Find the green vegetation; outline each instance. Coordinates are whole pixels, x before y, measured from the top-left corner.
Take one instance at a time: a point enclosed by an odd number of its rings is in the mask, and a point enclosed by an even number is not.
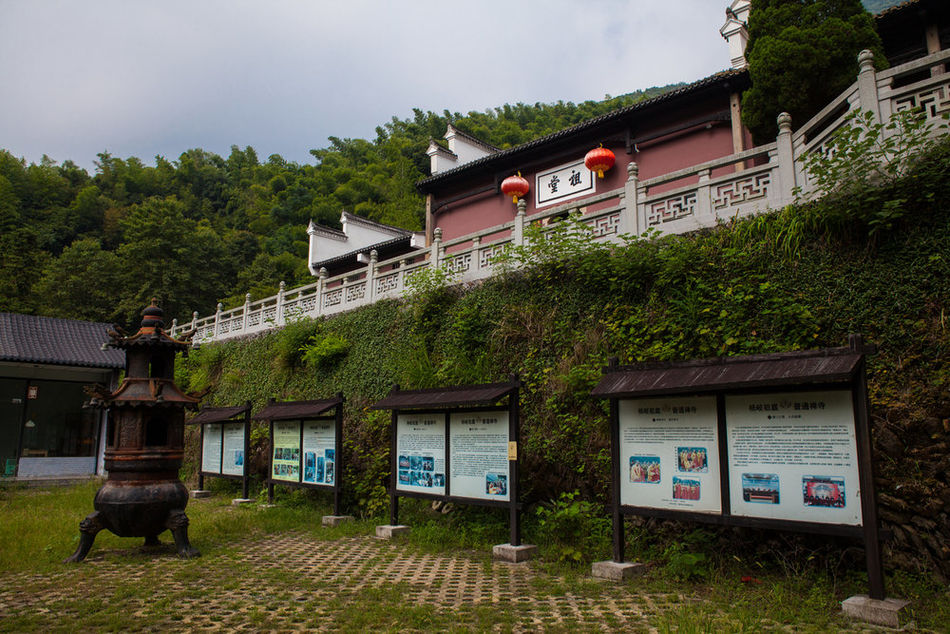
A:
[[[776,117],[783,111],[791,114],[794,127],[801,126],[854,82],[858,71],[857,55],[863,48],[874,52],[878,69],[886,66],[881,40],[877,34],[872,16],[864,8],[859,0],[752,0],[749,22],[749,39],[746,53],[752,85],[742,96],[742,120],[751,132],[757,145],[772,142],[777,134]]]
[[[104,530],[85,563],[67,566],[60,562],[75,547],[79,520],[89,512],[97,483],[65,488],[0,487],[0,544],[0,569],[6,582],[0,592],[0,631],[171,630],[214,628],[295,629],[486,631],[541,628],[556,631],[601,631],[604,627],[634,631],[767,631],[790,628],[800,632],[867,630],[841,616],[839,601],[866,589],[862,575],[805,565],[786,569],[769,564],[761,555],[767,548],[786,555],[789,562],[811,562],[815,553],[773,535],[744,534],[755,547],[735,556],[714,552],[721,541],[712,532],[697,530],[678,540],[683,547],[670,547],[670,526],[637,526],[629,555],[650,564],[647,574],[627,584],[615,585],[591,580],[586,569],[559,562],[554,551],[529,567],[490,564],[489,547],[506,537],[504,516],[495,510],[461,507],[442,515],[418,501],[406,506],[407,519],[414,527],[407,540],[386,542],[372,538],[373,521],[358,521],[333,528],[319,527],[319,516],[329,511],[325,496],[281,489],[276,508],[229,505],[235,490],[189,504],[190,535],[202,558],[177,560],[167,532],[159,549],[143,549],[139,538],[118,538]],[[916,574],[898,573],[888,578],[889,594],[912,600],[912,617],[921,631],[941,631],[950,620],[946,589]],[[702,564],[690,565],[676,555],[700,548],[714,551]],[[532,520],[526,525],[527,537],[539,542],[544,530]]]
[[[618,356],[622,363],[760,353],[846,345],[848,334],[860,332],[881,351],[868,361],[878,480],[886,526],[897,527],[885,559],[895,567],[950,575],[950,563],[942,549],[950,537],[940,518],[949,511],[950,483],[942,461],[950,420],[950,335],[946,317],[950,287],[950,220],[943,201],[950,199],[950,143],[944,141],[879,184],[851,183],[845,197],[836,195],[691,235],[633,239],[618,247],[591,243],[574,220],[560,223],[551,239],[541,239],[539,226],[528,232],[538,249],[513,250],[507,257],[528,265],[464,290],[444,278],[421,279],[408,302],[385,301],[320,322],[305,321],[247,340],[205,346],[179,365],[179,381],[186,388],[211,388],[206,404],[223,405],[251,400],[258,408],[271,396],[281,399],[326,398],[341,390],[345,396],[345,503],[350,511],[364,518],[385,514],[389,415],[366,409],[398,383],[404,388],[497,381],[517,372],[523,381],[522,478],[528,522],[555,522],[563,541],[544,540],[551,559],[584,563],[603,554],[604,541],[596,518],[605,517],[609,461],[606,403],[589,397],[609,357]],[[704,576],[716,551],[731,552],[718,540],[714,546],[697,542],[664,555],[685,577]],[[824,551],[815,566],[861,566],[861,553],[837,545]],[[263,429],[257,429],[257,458],[250,461],[262,476],[266,469]],[[777,546],[759,554],[769,565],[784,565]],[[839,168],[832,162],[814,166],[815,174]],[[730,551],[742,556],[747,547],[733,540]],[[843,153],[837,161],[855,161],[861,158]]]
[[[377,128],[375,140],[329,138],[329,147],[310,151],[316,163],[304,165],[288,162],[276,154],[261,162],[254,149],[233,147],[227,159],[200,149],[187,150],[174,161],[158,156],[153,167],[134,157],[121,159],[102,152],[92,176],[69,160],[59,164],[46,156],[39,164],[28,164],[0,148],[0,310],[132,324],[152,296],[158,296],[169,318],[212,313],[219,299],[229,307],[242,304],[248,291],[255,300],[276,293],[280,280],[293,286],[313,281],[307,269],[307,221],[337,228],[343,209],[377,221],[415,230],[423,225],[424,204],[414,185],[428,174],[429,160],[425,153],[430,137],[441,138],[448,123],[504,149],[666,91],[674,86],[649,89],[597,102],[507,105],[483,112],[437,114],[414,109],[411,119],[396,118]]]

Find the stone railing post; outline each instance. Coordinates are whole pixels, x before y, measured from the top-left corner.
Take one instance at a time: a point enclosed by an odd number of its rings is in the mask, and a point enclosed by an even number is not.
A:
[[[178,322],[177,318],[176,318],[172,320],[170,335],[174,338],[177,333],[178,326]]]
[[[526,199],[520,198],[517,204],[517,212],[514,221],[512,236],[512,241],[515,246],[523,246],[525,242],[525,238],[524,234],[526,218]]]
[[[375,287],[375,279],[378,274],[378,253],[374,248],[370,253],[370,260],[367,268],[366,279],[367,288],[366,289],[365,298],[371,304],[376,296]]]
[[[318,272],[318,277],[316,297],[315,308],[315,316],[318,316],[323,313],[323,299],[326,289],[326,280],[328,276],[328,272],[325,267],[321,267]]]
[[[223,304],[219,302],[217,305],[215,314],[213,334],[215,338],[219,335],[220,319],[223,308]]]
[[[696,211],[697,219],[701,224],[705,225],[707,219],[712,217],[713,214],[709,183],[710,179],[710,169],[705,169],[698,172],[698,180],[696,205],[697,205]]]
[[[776,141],[777,145],[778,177],[777,189],[779,200],[779,205],[784,206],[790,204],[794,199],[797,184],[792,137],[792,119],[788,113],[782,111],[777,118],[779,132]]]
[[[860,106],[862,110],[870,111],[874,117],[873,123],[877,123],[881,121],[881,112],[877,87],[876,72],[874,68],[874,58],[873,54],[870,50],[864,49],[858,55],[859,70],[858,77],[858,87]]]
[[[433,233],[433,241],[430,248],[430,266],[434,268],[438,267],[440,264],[440,256],[442,252],[442,228],[436,228]]]
[[[471,252],[472,258],[470,268],[473,272],[480,270],[481,266],[481,240],[480,236],[475,236],[472,242]]]
[[[284,298],[286,287],[285,281],[280,281],[276,302],[275,325],[279,326],[284,324]]]
[[[628,234],[637,235],[642,233],[637,217],[638,189],[638,175],[639,169],[636,162],[632,161],[627,164],[627,179],[624,185],[624,206],[620,218],[620,225],[617,231],[621,234]]]
[[[245,301],[244,306],[242,326],[242,332],[247,330],[248,326],[249,313],[250,309],[251,295],[248,291],[245,296]]]
[[[396,288],[401,295],[404,292],[406,287],[406,274],[405,270],[406,264],[406,259],[400,259],[398,263],[398,267],[397,278],[396,277],[397,284]]]
[[[192,315],[191,330],[195,330],[197,329],[198,311],[193,311]]]

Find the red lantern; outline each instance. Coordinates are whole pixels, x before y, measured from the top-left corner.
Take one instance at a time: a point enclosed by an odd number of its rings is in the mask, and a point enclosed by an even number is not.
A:
[[[502,181],[501,186],[501,190],[503,194],[512,196],[513,203],[517,204],[519,196],[524,196],[529,190],[529,182],[521,176],[520,171],[516,175],[512,175]]]
[[[604,178],[604,172],[612,168],[615,162],[615,154],[610,150],[601,146],[588,152],[585,157],[585,165],[589,170],[597,172],[598,178]]]

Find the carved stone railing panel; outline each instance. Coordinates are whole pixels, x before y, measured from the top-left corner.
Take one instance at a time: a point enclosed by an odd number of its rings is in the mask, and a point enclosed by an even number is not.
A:
[[[361,282],[347,287],[345,293],[345,299],[346,303],[357,301],[365,297],[366,287],[366,282]]]
[[[395,272],[380,277],[376,279],[375,294],[380,295],[389,292],[398,288],[399,280],[399,273]]]
[[[505,242],[494,243],[486,247],[479,249],[479,267],[483,269],[491,266],[494,257],[505,250],[510,243],[510,241],[503,241]]]
[[[277,315],[277,309],[275,305],[271,307],[267,307],[262,310],[262,321],[265,323],[275,323]]]
[[[262,311],[257,311],[255,312],[249,313],[248,317],[247,326],[250,327],[254,327],[260,325],[262,315]]]
[[[647,205],[647,226],[651,227],[695,215],[697,203],[697,194],[694,190],[681,194],[665,198]]]
[[[942,121],[944,114],[950,112],[950,74],[948,74],[947,79],[943,84],[935,86],[906,95],[895,98],[893,107],[895,112],[901,112],[918,108],[922,110],[927,120],[934,121]]]
[[[620,212],[616,212],[605,216],[602,216],[586,222],[591,228],[591,235],[595,239],[618,233],[621,220]]]
[[[453,273],[461,273],[470,269],[472,258],[472,252],[467,252],[447,258],[445,264],[443,265],[446,270]]]
[[[341,287],[325,292],[323,305],[326,307],[335,306],[342,303],[343,297],[343,290]]]
[[[769,171],[744,178],[738,178],[728,183],[717,185],[712,188],[712,208],[716,211],[739,206],[750,201],[767,199],[772,181],[772,175]]]

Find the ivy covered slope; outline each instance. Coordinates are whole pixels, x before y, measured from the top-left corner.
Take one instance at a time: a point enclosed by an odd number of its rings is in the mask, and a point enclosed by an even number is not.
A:
[[[189,389],[208,389],[207,405],[234,404],[249,399],[259,408],[267,399],[321,398],[342,390],[346,398],[345,441],[346,496],[352,512],[381,515],[386,506],[388,414],[366,409],[395,383],[407,388],[502,380],[512,372],[523,378],[523,487],[529,503],[556,499],[561,492],[579,491],[584,498],[603,503],[608,498],[607,404],[588,396],[610,355],[624,362],[689,359],[847,345],[847,334],[861,332],[881,350],[868,361],[877,475],[883,522],[895,535],[886,548],[888,565],[950,576],[950,428],[950,212],[950,144],[944,143],[886,187],[853,186],[845,193],[697,234],[631,241],[622,247],[592,245],[567,229],[511,257],[529,266],[463,290],[435,277],[419,279],[414,297],[405,303],[384,302],[321,322],[302,322],[256,338],[204,346],[180,365],[179,382]],[[257,471],[264,473],[264,433],[256,431]]]

